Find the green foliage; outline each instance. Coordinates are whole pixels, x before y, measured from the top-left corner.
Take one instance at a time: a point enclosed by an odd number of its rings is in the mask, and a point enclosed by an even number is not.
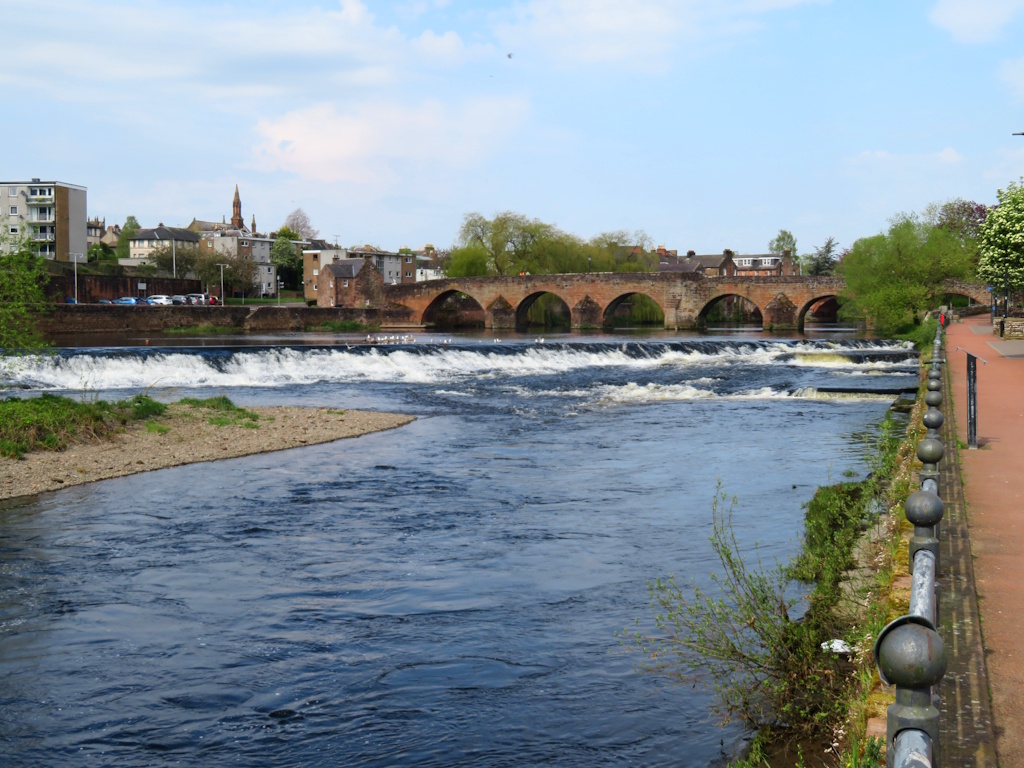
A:
[[[202,324],[198,325],[171,328],[167,328],[163,330],[163,334],[180,335],[218,335],[239,334],[243,332],[242,329],[234,326],[229,326],[209,324]]]
[[[148,419],[163,414],[166,406],[144,395],[137,395],[132,398],[112,403],[106,401],[80,402],[66,397],[44,394],[37,398],[9,398],[0,402],[0,455],[20,459],[25,453],[36,450],[64,450],[75,440],[102,438],[130,422]]]
[[[52,304],[47,300],[44,290],[49,278],[45,260],[25,248],[12,253],[0,255],[0,350],[23,350],[48,346],[37,330],[37,319],[39,314],[50,309]]]
[[[116,262],[117,257],[115,249],[104,243],[96,243],[88,247],[87,255],[87,259],[89,263],[104,262]]]
[[[165,434],[170,431],[169,427],[154,421],[148,421],[146,424],[146,429],[147,433],[160,434]]]
[[[147,258],[150,264],[169,275],[175,275],[182,277],[194,272],[201,257],[199,245],[191,244],[181,244],[160,246],[152,250]]]
[[[448,277],[461,277],[486,276],[488,272],[489,255],[485,247],[481,244],[475,242],[452,249],[447,266],[446,273]]]
[[[1024,178],[1021,184],[1011,182],[1006,189],[997,190],[998,206],[990,210],[984,223],[980,228],[980,243],[978,267],[978,277],[994,286],[1002,286],[1005,276],[1011,286],[1018,289],[1024,286]]]
[[[886,233],[858,240],[836,269],[845,278],[847,286],[841,296],[841,315],[855,319],[866,318],[872,323],[876,332],[887,335],[910,331],[919,321],[922,312],[933,307],[944,292],[943,285],[949,279],[969,280],[974,275],[973,250],[948,230],[928,224],[914,216],[902,215],[895,218]]]
[[[843,483],[819,488],[806,506],[804,544],[803,550],[790,567],[792,577],[804,582],[828,582],[829,592],[838,585],[843,573],[852,565],[853,545],[860,534],[868,516],[861,483]]]
[[[138,221],[133,215],[129,215],[126,220],[121,230],[115,251],[117,259],[130,258],[130,241],[138,232],[141,228]]]
[[[919,350],[924,351],[930,349],[934,341],[938,322],[936,318],[932,317],[921,322],[921,324],[913,327],[904,333],[896,334],[897,338],[913,342],[915,347]]]
[[[238,425],[250,428],[257,428],[260,418],[258,414],[253,411],[237,406],[227,396],[216,396],[208,399],[185,398],[179,401],[183,405],[218,412],[215,416],[209,417],[209,423],[215,426],[221,426]]]
[[[645,272],[657,269],[658,255],[650,250],[650,238],[641,231],[630,233],[623,231],[601,233],[587,242],[552,225],[506,210],[489,220],[478,213],[466,214],[459,235],[459,245],[447,256],[446,275],[450,277],[493,275],[542,274],[596,272]]]
[[[813,253],[804,257],[803,266],[803,273],[812,276],[832,275],[838,262],[838,245],[834,237],[829,236],[822,246],[816,247]]]
[[[790,254],[794,259],[798,259],[797,246],[797,241],[794,235],[789,231],[784,229],[780,229],[777,235],[768,244],[768,249],[770,253],[782,253],[786,248],[790,248]]]
[[[285,287],[292,289],[297,289],[302,278],[302,255],[293,241],[301,238],[288,236],[297,234],[288,230],[283,234],[279,233],[271,246],[270,257],[271,263],[277,266],[279,278],[284,282]]]
[[[338,333],[347,332],[357,332],[376,329],[380,327],[376,325],[372,325],[356,320],[341,320],[337,321],[327,321],[315,326],[307,326],[306,331],[322,331]]]

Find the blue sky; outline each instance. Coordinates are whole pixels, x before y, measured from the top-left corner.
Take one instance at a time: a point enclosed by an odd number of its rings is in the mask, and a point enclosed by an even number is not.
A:
[[[133,213],[144,227],[228,216],[236,183],[247,223],[254,213],[261,232],[278,227],[290,211],[301,206],[325,239],[390,248],[452,244],[464,213],[513,210],[586,238],[611,230],[644,230],[657,245],[700,252],[762,252],[781,227],[793,232],[803,253],[834,235],[843,246],[883,230],[890,216],[957,197],[993,204],[999,189],[1024,173],[1024,112],[1024,0],[446,0],[202,3],[185,0],[0,0],[0,92],[6,119],[0,121],[0,179],[57,179],[87,186],[89,213],[119,223]]]

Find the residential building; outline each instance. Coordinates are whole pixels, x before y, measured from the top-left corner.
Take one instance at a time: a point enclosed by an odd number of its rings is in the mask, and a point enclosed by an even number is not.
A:
[[[733,260],[736,266],[736,276],[751,277],[756,276],[760,277],[771,276],[792,276],[799,275],[799,267],[792,257],[788,247],[781,254],[777,253],[766,254],[744,255],[735,256]]]
[[[692,250],[688,251],[684,257],[677,256],[675,251],[670,251],[660,248],[658,252],[659,256],[659,272],[694,272],[711,277],[716,276],[732,276],[736,274],[736,266],[733,260],[733,252],[726,248],[722,254],[698,255]]]
[[[274,241],[273,237],[257,234],[254,214],[250,227],[246,227],[242,216],[239,190],[236,184],[232,205],[233,214],[230,223],[222,217],[221,223],[195,219],[189,224],[188,229],[197,234],[200,252],[208,252],[231,258],[241,258],[255,262],[259,266],[254,281],[253,289],[258,295],[267,296],[276,295],[278,290],[277,268],[270,260],[271,247]]]
[[[418,262],[417,255],[407,248],[400,252],[391,252],[382,250],[370,245],[350,248],[341,248],[329,245],[322,241],[313,241],[303,246],[303,276],[302,281],[304,296],[307,303],[316,303],[320,306],[319,295],[320,283],[319,276],[326,266],[339,260],[362,259],[373,265],[385,283],[392,285],[407,282],[415,282]]]
[[[119,264],[123,266],[139,266],[147,264],[150,253],[158,248],[169,247],[173,249],[184,247],[194,247],[198,245],[199,237],[196,233],[186,228],[174,227],[165,227],[162,222],[155,228],[141,228],[134,236],[129,239],[129,258],[118,259]]]
[[[370,260],[362,258],[343,258],[329,263],[319,270],[317,280],[317,307],[378,308],[382,303],[384,280]]]
[[[101,220],[98,218],[87,219],[86,227],[87,231],[86,235],[87,239],[87,249],[95,245],[100,244],[102,238],[106,230],[105,220]]]
[[[26,182],[0,182],[0,219],[6,229],[0,243],[26,236],[37,246],[39,254],[47,259],[61,261],[84,260],[88,249],[87,230],[87,191],[85,187],[56,181],[42,181],[38,177]]]

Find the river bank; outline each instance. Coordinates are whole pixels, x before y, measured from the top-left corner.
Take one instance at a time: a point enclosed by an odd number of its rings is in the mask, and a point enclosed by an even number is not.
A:
[[[143,423],[131,425],[107,441],[81,442],[62,452],[35,451],[20,459],[0,458],[0,500],[31,495],[77,485],[179,465],[237,457],[323,443],[399,427],[414,420],[413,416],[380,412],[283,406],[247,408],[259,416],[255,427],[241,423],[221,425],[212,424],[208,414],[180,404],[172,404],[154,427]]]

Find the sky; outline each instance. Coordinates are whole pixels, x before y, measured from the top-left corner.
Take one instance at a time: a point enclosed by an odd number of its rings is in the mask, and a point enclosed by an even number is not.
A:
[[[681,251],[762,253],[781,228],[792,231],[803,254],[834,236],[842,248],[886,229],[889,218],[958,197],[994,205],[997,191],[1024,174],[1024,111],[1024,0],[399,0],[395,2],[231,0],[0,0],[0,104],[0,181],[55,180],[87,187],[88,214],[116,224],[133,214],[143,227],[229,218],[236,184],[245,221],[268,233],[301,207],[326,241],[386,248],[453,245],[465,214],[514,211],[587,239],[610,230],[644,231],[654,244]]]

